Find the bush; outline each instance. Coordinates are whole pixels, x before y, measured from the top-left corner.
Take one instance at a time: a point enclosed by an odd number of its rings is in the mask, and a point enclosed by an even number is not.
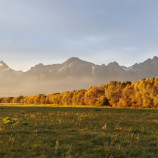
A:
[[[22,122],[23,125],[29,125],[29,122]]]
[[[17,122],[9,117],[7,117],[3,119],[3,123],[6,124],[15,124],[13,123]]]

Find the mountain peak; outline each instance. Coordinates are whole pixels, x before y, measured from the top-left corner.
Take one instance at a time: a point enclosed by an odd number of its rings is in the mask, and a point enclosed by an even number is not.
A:
[[[4,61],[0,61],[0,64],[5,64]]]
[[[154,56],[152,60],[155,62],[158,62],[158,57],[156,56]]]
[[[0,61],[0,68],[4,68],[3,69],[5,68],[9,68],[7,64],[2,61]]]
[[[149,58],[144,62],[139,64],[157,64],[158,62],[158,57],[156,56],[152,57],[154,58]]]
[[[110,63],[109,62],[108,66],[121,66],[115,61]]]
[[[43,67],[45,65],[42,63],[38,63],[40,64],[35,65],[35,67]]]
[[[63,63],[69,63],[78,62],[82,60],[76,57],[72,57],[70,58]]]

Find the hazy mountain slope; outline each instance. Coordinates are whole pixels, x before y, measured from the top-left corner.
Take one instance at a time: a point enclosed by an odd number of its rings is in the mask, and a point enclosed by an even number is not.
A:
[[[142,77],[149,78],[158,76],[158,57],[155,56],[153,59],[150,59],[150,58],[145,61],[142,63],[133,65],[130,70],[131,71],[135,72],[138,76],[138,78]]]
[[[131,81],[138,80],[143,77],[149,78],[158,76],[158,57],[154,57],[153,59],[148,59],[142,63],[138,64],[134,64],[133,66],[129,67],[121,66],[116,62],[109,63],[108,65],[98,65],[82,60],[78,58],[73,57],[60,64],[47,65],[39,64],[31,68],[29,71],[25,72],[20,71],[16,71],[10,68],[2,61],[0,61],[0,96],[9,96],[26,95],[30,95],[40,93],[49,93],[55,91],[73,90],[74,89],[87,88],[92,85],[97,85],[104,84],[112,80],[118,80],[122,81],[131,80]]]

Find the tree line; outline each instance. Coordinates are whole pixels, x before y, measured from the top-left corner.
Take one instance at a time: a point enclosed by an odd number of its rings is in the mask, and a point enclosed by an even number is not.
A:
[[[0,98],[0,103],[15,103],[36,104],[46,104],[67,105],[92,105],[101,106],[122,107],[147,108],[158,108],[158,77],[156,78],[146,79],[144,78],[134,82],[127,81],[125,82],[115,81],[111,81],[108,83],[104,85],[99,86],[92,86],[88,89],[87,90],[83,89],[70,91],[66,91],[61,93],[54,93],[46,95],[42,94],[31,96],[6,97],[4,97]]]

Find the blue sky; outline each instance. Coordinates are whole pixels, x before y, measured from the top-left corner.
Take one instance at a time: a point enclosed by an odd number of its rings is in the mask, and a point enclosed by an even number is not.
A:
[[[0,0],[0,59],[6,62],[11,67],[17,70],[27,70],[32,66],[42,62],[42,63],[47,64],[60,63],[71,57],[76,57],[99,64],[108,64],[109,62],[116,61],[120,63],[118,64],[129,66],[137,62],[141,62],[150,57],[158,56],[158,0]]]

